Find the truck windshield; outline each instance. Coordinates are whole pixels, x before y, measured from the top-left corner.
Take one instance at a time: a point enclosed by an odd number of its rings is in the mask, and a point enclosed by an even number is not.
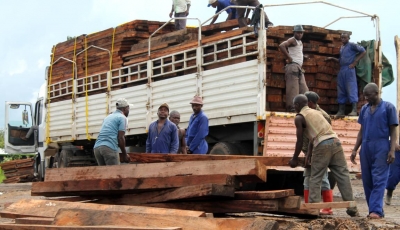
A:
[[[15,126],[25,128],[29,128],[32,126],[32,122],[31,117],[32,119],[31,109],[30,105],[23,105],[23,104],[18,106],[14,105],[10,105],[8,112],[9,125],[11,126]]]

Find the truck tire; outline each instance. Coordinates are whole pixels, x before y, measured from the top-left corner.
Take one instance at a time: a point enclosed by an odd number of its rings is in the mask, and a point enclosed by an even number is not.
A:
[[[240,155],[240,151],[236,144],[228,142],[220,142],[216,144],[215,144],[212,149],[211,148],[210,154],[217,155]]]

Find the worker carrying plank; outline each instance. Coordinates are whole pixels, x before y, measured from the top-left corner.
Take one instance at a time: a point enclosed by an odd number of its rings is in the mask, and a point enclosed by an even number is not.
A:
[[[337,182],[343,201],[354,201],[352,186],[350,180],[350,176],[342,146],[340,141],[330,125],[319,111],[312,109],[308,107],[308,100],[305,95],[299,94],[293,100],[294,107],[297,113],[295,119],[296,133],[297,139],[295,147],[295,151],[292,158],[289,162],[290,167],[294,168],[298,166],[298,157],[301,151],[303,144],[303,136],[306,135],[310,141],[308,152],[312,152],[311,163],[311,172],[309,192],[309,203],[319,203],[321,200],[321,183],[323,176],[326,172],[327,168],[331,170]],[[359,216],[357,207],[348,207],[346,213],[352,217]]]
[[[279,46],[280,50],[286,56],[288,64],[285,67],[286,94],[286,110],[289,112],[295,112],[293,105],[293,100],[296,95],[300,94],[304,94],[308,89],[305,81],[304,72],[302,69],[303,59],[304,59],[303,50],[303,45],[301,40],[303,36],[304,30],[301,25],[296,25],[293,30],[294,36],[283,42]]]
[[[147,138],[146,143],[146,153],[177,153],[179,146],[178,131],[177,126],[168,119],[169,113],[169,107],[167,103],[163,103],[163,104],[159,106],[157,114],[158,116],[158,120],[153,122],[149,125],[149,129]]]
[[[345,116],[345,106],[348,100],[352,105],[352,111],[347,115],[352,116],[357,116],[358,89],[357,84],[357,79],[356,74],[355,67],[361,58],[365,56],[366,52],[364,48],[361,46],[351,42],[349,42],[351,36],[347,33],[341,33],[341,40],[343,44],[340,50],[340,57],[339,59],[331,57],[324,59],[327,61],[332,60],[340,63],[340,70],[337,79],[337,93],[338,97],[339,109],[336,116]]]
[[[169,16],[171,19],[174,12],[174,18],[179,17],[186,17],[189,15],[189,11],[191,4],[191,0],[172,0],[172,8],[170,12]],[[178,30],[185,29],[186,27],[186,19],[175,19],[175,29]]]
[[[229,6],[233,5],[230,0],[209,0],[209,2],[208,7],[212,6],[212,7],[217,9],[215,13],[217,14],[218,13],[225,8]],[[226,21],[237,18],[237,12],[236,8],[230,8],[226,10],[226,12],[228,15],[228,17],[226,19]],[[219,15],[216,15],[212,20],[210,24],[210,25],[214,24],[217,19],[218,19]]]
[[[121,98],[116,101],[116,111],[106,117],[103,122],[101,129],[94,146],[94,154],[98,165],[120,165],[120,160],[118,152],[118,146],[121,150],[123,159],[123,162],[129,163],[130,161],[129,155],[127,155],[125,147],[125,133],[128,126],[128,120],[129,110],[133,108],[133,104],[129,104],[125,98]]]
[[[192,107],[193,113],[190,118],[186,134],[187,152],[189,154],[207,154],[208,150],[208,144],[205,138],[208,134],[209,130],[208,122],[208,118],[202,110],[203,104],[203,99],[199,96],[195,96],[190,103]]]

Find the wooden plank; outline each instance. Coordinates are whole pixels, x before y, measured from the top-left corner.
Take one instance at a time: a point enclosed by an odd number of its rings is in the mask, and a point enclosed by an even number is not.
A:
[[[319,216],[319,209],[287,209],[281,208],[275,213],[286,214],[291,214],[303,216],[303,215],[310,216],[314,216],[312,217]]]
[[[94,204],[88,203],[56,201],[39,200],[27,199],[22,199],[12,204],[5,209],[0,212],[1,217],[6,218],[36,217],[47,217],[54,218],[59,209],[63,208],[86,209],[106,210],[113,211],[117,210],[132,213],[144,213],[153,214],[183,216],[192,216],[196,217],[205,216],[204,212],[167,209],[154,208],[138,206],[109,205]]]
[[[54,220],[54,218],[50,218],[32,217],[25,217],[23,218],[16,218],[15,220],[15,224],[22,224],[39,225],[51,225]]]
[[[312,203],[304,203],[301,205],[301,209],[318,209],[331,208],[335,209],[336,208],[345,208],[356,207],[356,202],[354,201],[344,201],[340,202],[330,202]]]
[[[279,210],[280,209],[299,209],[301,204],[301,200],[302,200],[300,196],[291,196],[287,197],[278,199]]]
[[[265,221],[263,226],[257,225],[257,229],[252,226],[256,223],[256,219],[252,218],[241,218],[237,219],[231,218],[204,218],[179,216],[161,215],[141,214],[137,213],[133,214],[131,213],[114,211],[94,210],[72,209],[61,209],[55,218],[54,224],[58,226],[68,225],[69,226],[83,226],[81,225],[90,226],[102,225],[123,226],[146,226],[150,224],[154,227],[175,226],[179,226],[183,229],[221,230],[244,229],[250,230],[269,229],[278,229],[278,224],[275,224],[271,227],[267,228],[269,222]]]
[[[281,198],[289,196],[294,196],[295,194],[294,189],[289,189],[285,190],[281,190],[263,191],[236,191],[235,194],[235,199],[240,200],[261,200],[274,199]]]
[[[76,196],[79,195],[90,195],[117,194],[144,191],[151,191],[155,190],[176,188],[186,186],[192,186],[204,184],[210,184],[223,185],[235,187],[240,186],[234,176],[219,174],[215,174],[213,175],[185,175],[166,177],[144,178],[132,178],[110,179],[77,180],[67,181],[54,181],[36,182],[32,183],[31,194],[33,196],[60,196],[61,192],[63,196],[70,195]]]
[[[179,188],[163,190],[161,191],[148,192],[137,194],[126,194],[122,197],[115,198],[106,198],[100,199],[99,203],[116,204],[130,204],[128,205],[139,204],[137,205],[144,204],[155,203],[171,201],[194,198],[196,199],[219,197],[234,197],[235,189],[229,186],[209,184],[204,184],[202,185],[188,186]]]
[[[289,161],[292,157],[281,157],[259,156],[254,156],[232,155],[212,155],[206,154],[208,155],[198,154],[189,154],[185,155],[181,154],[159,154],[137,153],[128,153],[130,157],[131,163],[139,162],[142,163],[150,163],[171,162],[175,162],[198,161],[207,161],[222,160],[245,159],[256,159],[262,163],[266,166],[287,166]],[[303,157],[299,157],[299,162],[305,161]]]
[[[106,166],[84,167],[60,168],[51,168],[46,171],[45,181],[60,181],[104,179],[129,178],[141,178],[162,177],[166,177],[182,175],[203,175],[222,174],[235,175],[240,181],[249,182],[266,182],[266,166],[256,159],[234,159],[232,160],[198,161],[171,162],[165,163],[143,164],[136,164],[120,165]]]
[[[0,229],[13,230],[76,230],[80,229],[107,230],[182,230],[182,228],[180,227],[150,227],[144,226],[146,227],[124,226],[65,226],[43,225],[28,225],[22,224],[4,223],[0,223]]]
[[[270,200],[230,200],[208,201],[191,201],[179,202],[157,203],[147,204],[145,205],[151,207],[168,208],[188,210],[201,210],[205,212],[216,213],[230,213],[253,212],[264,212],[277,211],[279,208],[279,203],[278,199],[274,199]]]

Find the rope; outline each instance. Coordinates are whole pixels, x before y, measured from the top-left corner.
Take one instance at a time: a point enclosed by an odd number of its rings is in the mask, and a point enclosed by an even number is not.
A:
[[[51,142],[50,137],[50,104],[51,100],[50,97],[50,93],[52,77],[52,72],[54,59],[56,47],[56,44],[53,48],[51,61],[50,68],[50,72],[48,82],[47,99],[47,111],[46,118],[47,122],[46,129],[46,144],[48,144]]]
[[[73,58],[72,75],[72,98],[71,96],[72,102],[71,104],[72,108],[72,113],[74,113],[74,105],[75,95],[74,93],[75,85],[74,81],[75,77],[75,70],[76,58],[75,54],[76,56],[76,48],[77,38],[75,37],[74,45]],[[73,123],[74,121],[74,117],[72,114],[71,119]]]
[[[87,37],[85,37],[85,105],[86,123],[86,136],[89,141],[91,140],[91,138],[89,134],[88,119],[89,113],[88,104],[88,100],[87,79],[88,74],[87,61]]]
[[[109,110],[109,104],[111,87],[111,79],[107,78],[107,88],[106,105],[106,116],[108,115],[110,111]],[[113,54],[114,46],[115,36],[116,28],[114,28],[112,38],[112,44],[110,56],[110,64],[109,62],[110,76],[112,73],[112,64]]]

